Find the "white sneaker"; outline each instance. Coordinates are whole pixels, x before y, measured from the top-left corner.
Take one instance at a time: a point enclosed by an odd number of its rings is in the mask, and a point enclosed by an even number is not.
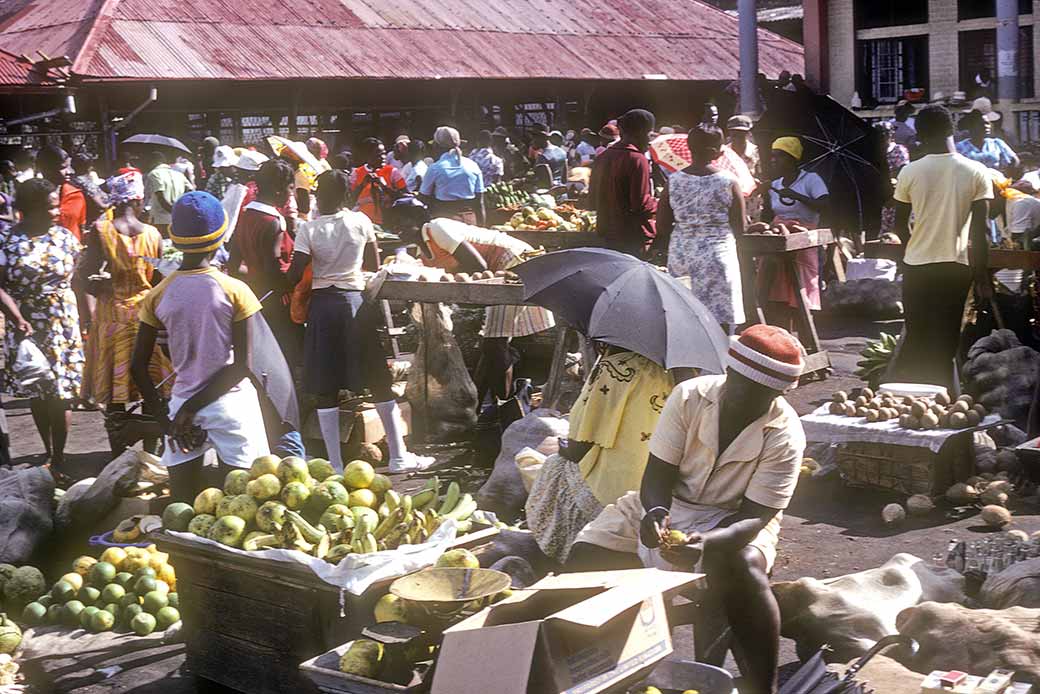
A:
[[[404,456],[400,458],[391,459],[389,463],[389,472],[393,474],[422,471],[430,467],[436,463],[436,458],[427,456],[420,456],[410,452],[406,452]]]

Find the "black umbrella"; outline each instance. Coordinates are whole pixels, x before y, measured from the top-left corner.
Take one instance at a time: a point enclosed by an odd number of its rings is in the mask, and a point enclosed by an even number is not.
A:
[[[881,211],[890,193],[889,173],[886,158],[878,135],[869,123],[830,97],[807,91],[770,90],[765,96],[767,109],[755,128],[755,138],[764,149],[779,137],[798,136],[804,145],[803,168],[818,174],[829,187],[831,201],[831,227],[852,231],[878,227]]]
[[[628,255],[604,249],[585,248],[559,251],[534,258],[513,269],[525,283],[525,301],[548,308],[590,338],[638,353],[666,368],[697,368],[709,373],[723,373],[728,343],[725,335],[715,318],[688,288],[662,270]]]
[[[130,137],[124,140],[122,144],[130,144],[149,145],[169,148],[178,150],[191,155],[191,150],[179,140],[175,138],[156,134],[138,134]]]
[[[892,635],[881,639],[841,676],[828,670],[824,657],[826,649],[821,650],[800,667],[798,671],[780,688],[780,694],[868,694],[874,691],[865,684],[856,680],[856,675],[873,657],[890,646],[899,645],[907,648],[911,655],[918,651],[917,641],[901,635]]]

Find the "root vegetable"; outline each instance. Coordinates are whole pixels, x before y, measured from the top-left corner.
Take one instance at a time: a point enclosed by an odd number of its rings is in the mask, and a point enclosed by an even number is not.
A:
[[[955,504],[963,504],[975,502],[979,494],[976,488],[963,483],[956,483],[949,488],[945,494],[946,498],[951,502]]]
[[[926,515],[934,510],[935,506],[932,500],[929,496],[922,494],[918,494],[912,496],[907,499],[906,505],[908,512],[912,515],[919,516]]]
[[[1017,529],[1013,529],[1007,531],[1005,535],[1008,539],[1012,539],[1021,542],[1025,543],[1030,541],[1030,536],[1025,531]]]
[[[989,526],[998,528],[1002,528],[1011,523],[1012,519],[1011,513],[1007,509],[1002,506],[994,505],[987,505],[981,510],[980,515],[981,519]]]
[[[906,517],[906,511],[899,503],[893,503],[885,506],[882,511],[882,518],[886,525],[892,525],[898,524],[904,521]]]
[[[983,491],[980,498],[981,502],[987,505],[993,505],[1006,506],[1009,497],[1007,493],[997,490],[988,488],[984,491]]]

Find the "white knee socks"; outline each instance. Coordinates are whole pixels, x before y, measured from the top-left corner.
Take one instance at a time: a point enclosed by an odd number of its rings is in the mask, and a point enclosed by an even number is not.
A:
[[[383,402],[375,403],[375,407],[380,418],[387,437],[390,460],[401,460],[407,452],[403,432],[405,426],[398,403],[392,400]]]
[[[343,472],[343,464],[341,451],[340,430],[340,414],[339,407],[334,408],[318,409],[316,411],[323,440],[327,450],[330,463],[337,472]]]

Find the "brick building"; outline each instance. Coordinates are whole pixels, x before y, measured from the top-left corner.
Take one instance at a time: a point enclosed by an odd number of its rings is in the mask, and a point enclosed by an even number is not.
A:
[[[951,99],[956,92],[963,92],[969,100],[982,92],[975,78],[990,73],[995,83],[997,68],[995,0],[805,0],[806,71],[811,83],[830,92],[838,101],[851,106],[856,93],[867,117],[889,116],[896,101],[909,97],[925,102]],[[1015,129],[1023,140],[1040,141],[1040,55],[1033,48],[1040,45],[1040,0],[1019,0],[1019,45],[1017,58],[1019,102],[999,104],[1009,128]]]

